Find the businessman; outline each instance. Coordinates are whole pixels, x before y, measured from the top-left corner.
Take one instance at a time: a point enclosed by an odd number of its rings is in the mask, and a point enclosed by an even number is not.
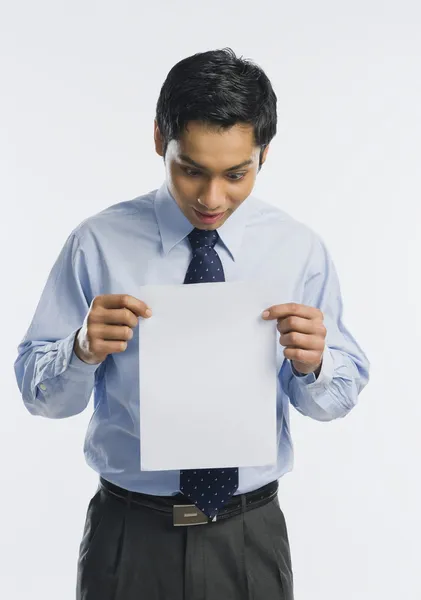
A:
[[[59,420],[83,412],[94,392],[94,412],[87,431],[84,451],[88,465],[98,474],[98,488],[89,505],[79,553],[76,590],[77,600],[293,600],[292,562],[286,524],[278,495],[278,480],[292,469],[293,455],[289,417],[290,404],[304,415],[322,422],[342,418],[352,410],[369,379],[369,360],[342,321],[342,300],[337,272],[324,242],[312,229],[252,194],[256,178],[266,160],[277,126],[276,95],[267,76],[260,67],[227,49],[197,53],[177,63],[169,73],[159,94],[154,124],[154,144],[165,168],[165,180],[157,190],[112,206],[85,220],[70,233],[49,275],[29,329],[18,348],[15,373],[25,406],[33,414]],[[147,306],[137,292],[143,284],[200,284],[240,280],[254,282],[269,278],[279,293],[279,305],[268,306],[260,318],[276,321],[279,334],[277,404],[277,463],[256,468],[224,468],[147,472],[140,471],[139,378],[138,359],[139,319],[154,319],[154,306]],[[218,377],[214,357],[207,356],[205,338],[201,358],[209,363],[209,377]],[[184,365],[187,382],[189,364]],[[272,200],[279,195],[274,187]]]

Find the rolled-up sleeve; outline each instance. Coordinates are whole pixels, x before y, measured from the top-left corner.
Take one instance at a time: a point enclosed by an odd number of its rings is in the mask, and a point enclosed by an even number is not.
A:
[[[324,313],[324,322],[327,332],[321,370],[317,378],[313,373],[301,377],[295,370],[290,360],[284,360],[279,375],[283,391],[289,396],[291,404],[303,415],[322,421],[327,421],[346,416],[357,403],[359,395],[368,382],[370,364],[364,352],[343,322],[343,305],[338,275],[332,259],[323,241],[315,234],[312,252],[309,262],[308,274],[304,289],[303,304],[319,308]]]
[[[86,258],[77,235],[74,231],[66,241],[49,275],[28,331],[18,347],[18,356],[14,365],[16,379],[25,405],[31,414],[52,418],[62,418],[71,416],[82,412],[88,404],[95,385],[95,379],[101,375],[101,365],[89,365],[80,360],[73,351],[76,334],[81,327],[88,311],[92,297]]]

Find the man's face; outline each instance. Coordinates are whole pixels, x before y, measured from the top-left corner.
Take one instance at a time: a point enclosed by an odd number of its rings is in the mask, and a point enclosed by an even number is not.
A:
[[[179,140],[172,140],[168,145],[165,161],[168,187],[181,210],[194,227],[207,230],[214,230],[220,227],[250,194],[254,186],[259,166],[260,147],[255,146],[252,126],[236,124],[228,130],[214,129],[202,123],[191,121]],[[162,139],[155,122],[155,141],[157,153],[163,157]],[[262,162],[266,159],[268,147],[264,151]]]

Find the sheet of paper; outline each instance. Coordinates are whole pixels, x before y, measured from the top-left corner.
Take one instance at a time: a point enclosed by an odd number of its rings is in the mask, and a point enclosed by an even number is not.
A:
[[[139,353],[141,470],[162,470],[229,467],[249,467],[274,464],[276,460],[276,384],[277,376],[276,353],[277,336],[276,321],[264,321],[260,314],[275,301],[267,286],[242,281],[185,285],[158,285],[142,287],[138,296],[152,308],[153,317],[139,322]]]

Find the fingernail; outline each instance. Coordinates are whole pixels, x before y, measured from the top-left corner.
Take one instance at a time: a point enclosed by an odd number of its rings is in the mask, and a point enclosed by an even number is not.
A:
[[[148,308],[145,312],[145,313],[147,317],[151,317],[152,316],[152,312],[151,309]]]
[[[267,310],[265,311],[264,311],[262,315],[264,317],[262,318],[266,318],[269,317],[270,313],[271,312]]]

